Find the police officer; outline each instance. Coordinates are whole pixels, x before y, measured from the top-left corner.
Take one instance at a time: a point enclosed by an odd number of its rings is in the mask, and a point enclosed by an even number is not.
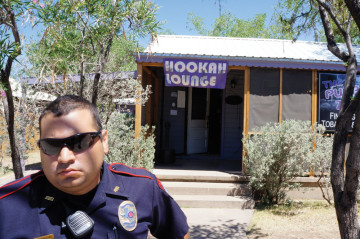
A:
[[[108,151],[108,138],[107,131],[102,128],[97,109],[89,102],[77,96],[67,95],[58,98],[47,106],[39,118],[40,138],[38,142],[40,149],[42,170],[34,174],[0,187],[0,238],[128,238],[147,238],[149,230],[156,238],[189,238],[186,217],[172,197],[165,191],[160,182],[154,175],[144,169],[132,168],[119,163],[109,165],[103,162],[104,156]]]

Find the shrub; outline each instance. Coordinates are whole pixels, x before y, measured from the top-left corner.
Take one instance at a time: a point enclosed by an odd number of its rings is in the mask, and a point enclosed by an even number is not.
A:
[[[287,120],[280,123],[269,123],[262,127],[255,129],[256,134],[243,137],[243,142],[246,153],[244,160],[246,168],[246,172],[250,176],[250,184],[253,190],[254,197],[267,204],[276,204],[285,199],[287,189],[292,189],[297,188],[301,185],[291,182],[296,177],[302,175],[304,171],[309,171],[310,168],[319,167],[317,161],[324,158],[323,148],[314,151],[314,139],[317,139],[318,145],[322,142],[319,138],[323,132],[321,126],[315,126],[313,131],[310,122],[291,120]],[[331,151],[330,148],[324,151]]]
[[[318,184],[322,192],[323,198],[331,205],[333,200],[330,178],[330,174],[332,158],[333,135],[323,135],[325,131],[325,127],[321,125],[316,125],[318,126],[314,126],[314,134],[315,132],[314,138],[315,140],[314,145],[315,145],[312,155],[311,153],[312,158],[311,167],[314,172],[316,172],[319,177]]]
[[[116,111],[111,114],[106,127],[108,131],[109,151],[105,160],[110,163],[119,162],[132,167],[143,167],[150,171],[154,168],[154,164],[155,146],[154,129],[149,130],[149,126],[143,126],[138,138],[135,140],[134,117],[124,113],[116,112]]]

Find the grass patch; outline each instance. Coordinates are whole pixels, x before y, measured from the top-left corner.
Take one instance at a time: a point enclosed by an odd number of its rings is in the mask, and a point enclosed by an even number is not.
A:
[[[310,238],[317,239],[340,238],[336,216],[334,207],[329,205],[324,201],[290,201],[284,204],[270,206],[262,205],[258,205],[255,209],[252,219],[249,226],[247,235],[249,239],[266,238],[266,239],[275,238],[282,238],[286,239],[297,238]]]
[[[257,205],[256,208],[257,211],[266,211],[266,212],[274,215],[283,216],[294,216],[300,214],[301,214],[304,209],[317,209],[332,208],[334,207],[330,205],[324,201],[287,201],[286,203],[275,205]]]

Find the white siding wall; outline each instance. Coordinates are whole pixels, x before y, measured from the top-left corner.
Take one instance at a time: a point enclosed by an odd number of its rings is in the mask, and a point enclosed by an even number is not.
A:
[[[223,158],[228,159],[241,160],[242,154],[242,143],[241,143],[243,128],[243,101],[241,104],[237,105],[224,104],[223,131]],[[244,71],[232,70],[228,74],[226,86],[225,91],[225,97],[232,95],[240,95],[243,99],[244,89]],[[231,81],[233,78],[236,82],[236,87],[231,89]]]

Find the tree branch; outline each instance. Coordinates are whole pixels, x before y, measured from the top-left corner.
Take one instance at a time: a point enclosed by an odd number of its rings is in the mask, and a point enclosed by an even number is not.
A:
[[[349,31],[346,31],[342,26],[338,20],[331,7],[328,3],[323,0],[317,0],[318,4],[319,2],[320,9],[322,8],[326,10],[322,12],[324,12],[326,11],[330,16],[343,36],[349,52],[349,55],[353,55],[354,54],[351,42]],[[327,18],[327,14],[325,14]],[[329,23],[331,22],[329,21],[328,21]],[[329,50],[331,51],[330,48]],[[347,30],[349,30],[348,28]],[[330,25],[331,27],[331,24]]]
[[[348,9],[356,24],[359,30],[360,28],[360,5],[359,1],[355,0],[344,0],[345,4],[346,4]]]
[[[336,43],[332,27],[326,11],[321,5],[319,5],[319,9],[320,15],[323,25],[328,44],[328,48],[330,52],[331,52],[337,57],[344,62],[347,62],[349,58],[349,54],[341,50],[340,49]]]
[[[87,24],[82,17],[79,12],[76,12],[80,19],[83,23],[85,28],[87,28],[90,33],[92,32],[90,28],[89,28]],[[101,44],[100,40],[96,38],[94,39],[99,43],[97,44]],[[92,35],[93,36],[96,34],[90,34],[90,37]]]

